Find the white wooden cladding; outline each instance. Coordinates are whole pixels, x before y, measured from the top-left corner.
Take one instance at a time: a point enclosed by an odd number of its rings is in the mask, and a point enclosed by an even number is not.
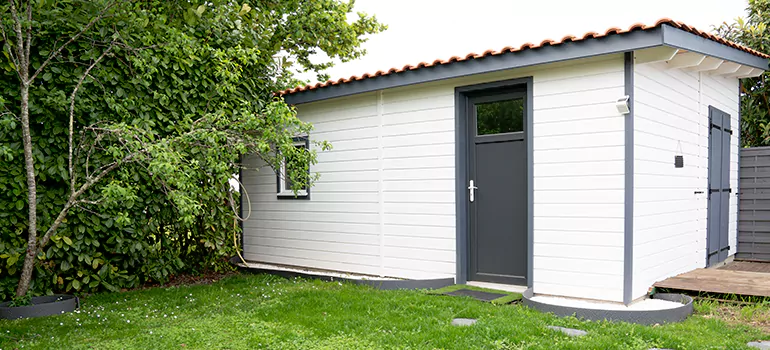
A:
[[[335,149],[319,153],[319,163],[310,170],[322,174],[307,200],[277,200],[275,193],[275,174],[269,169],[244,171],[244,182],[253,202],[252,219],[245,223],[245,258],[254,261],[404,278],[455,277],[455,87],[528,76],[533,77],[534,252],[533,281],[535,293],[621,302],[623,298],[625,158],[625,122],[613,103],[624,94],[623,56],[619,54],[423,84],[299,105],[298,116],[316,127],[310,139],[330,141]],[[635,65],[634,195],[634,263],[633,298],[641,297],[655,281],[705,265],[706,195],[693,192],[704,191],[707,183],[708,105],[712,105],[731,114],[733,129],[738,130],[738,79],[718,70],[724,63],[682,52],[667,61]],[[735,199],[730,200],[730,255],[734,254],[737,210]],[[733,133],[731,186],[737,186],[738,132]],[[681,149],[686,167],[674,169],[673,156]],[[756,73],[739,66],[731,75]],[[246,157],[246,165],[259,166],[254,157]]]
[[[739,120],[738,77],[719,75],[736,68],[709,57],[701,59],[695,54],[679,55],[667,63],[638,64],[635,68],[635,98],[634,231],[633,298],[643,297],[654,282],[701,267],[706,267],[706,249],[708,165],[708,106],[711,105],[730,114],[732,121],[730,181],[732,189],[737,186]],[[730,196],[729,225],[730,256],[735,253],[737,225],[737,200],[734,193]],[[684,155],[684,168],[674,168],[674,155]]]
[[[596,297],[595,290],[579,288],[577,294],[570,292],[586,278],[597,279],[598,286],[614,285],[622,268],[622,218],[623,180],[623,120],[611,103],[623,93],[622,55],[613,55],[589,60],[567,62],[382,91],[298,106],[298,117],[315,125],[310,139],[331,141],[334,150],[319,153],[319,163],[311,169],[322,176],[311,190],[310,200],[277,200],[275,194],[275,176],[270,169],[244,171],[244,181],[253,201],[252,219],[245,223],[245,256],[249,260],[406,278],[453,277],[455,273],[455,172],[454,87],[526,76],[534,76],[535,265],[535,281],[540,293]],[[578,241],[587,249],[568,249]],[[253,157],[246,160],[249,165],[258,165]],[[610,293],[620,295],[616,285]],[[577,272],[575,266],[586,267]]]

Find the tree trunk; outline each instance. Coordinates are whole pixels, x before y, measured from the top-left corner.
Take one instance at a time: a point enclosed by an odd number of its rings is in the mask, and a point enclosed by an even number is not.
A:
[[[29,87],[26,76],[27,67],[20,67],[22,71],[21,94],[21,120],[25,165],[28,193],[28,242],[21,277],[16,292],[16,297],[22,297],[28,292],[32,276],[37,249],[37,200],[36,181],[30,128],[29,111]]]

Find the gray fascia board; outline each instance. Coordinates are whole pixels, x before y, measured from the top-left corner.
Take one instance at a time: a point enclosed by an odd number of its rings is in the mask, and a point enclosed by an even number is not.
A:
[[[722,59],[764,70],[768,70],[768,59],[762,58],[754,55],[716,42],[708,39],[665,24],[661,26],[663,35],[663,43],[665,45]]]
[[[660,27],[652,29],[608,36],[596,39],[590,39],[533,49],[453,63],[424,68],[372,78],[365,79],[287,95],[283,97],[287,104],[294,105],[392,88],[461,77],[557,62],[625,52],[660,46],[663,45],[663,32]]]

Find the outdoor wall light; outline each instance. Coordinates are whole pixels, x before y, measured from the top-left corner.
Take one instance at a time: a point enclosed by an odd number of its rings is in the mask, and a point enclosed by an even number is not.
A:
[[[629,103],[628,102],[630,98],[630,96],[626,95],[616,101],[615,105],[619,113],[623,115],[630,113]]]

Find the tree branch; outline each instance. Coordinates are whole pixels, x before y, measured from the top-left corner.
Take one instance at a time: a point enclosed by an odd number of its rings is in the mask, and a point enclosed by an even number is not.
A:
[[[112,2],[100,12],[98,16],[93,19],[79,32],[62,45],[55,51],[48,55],[49,56],[41,65],[29,79],[30,84],[37,77],[50,62],[53,58],[57,56],[70,44],[75,41],[87,31],[95,24],[99,21],[105,17],[107,11],[118,3],[116,2]],[[8,0],[12,2],[14,0]]]
[[[110,46],[89,66],[79,80],[72,93],[70,99],[68,146],[68,167],[70,178],[70,193],[75,193],[75,188],[76,176],[73,165],[73,145],[74,123],[74,119],[75,99],[78,91],[89,74],[92,69],[97,66],[104,57],[109,54],[113,47],[114,46]]]
[[[28,62],[30,58],[31,47],[32,29],[32,0],[28,0],[27,13],[27,21],[26,36],[27,34],[26,41],[26,53],[25,55]]]
[[[24,58],[24,39],[22,31],[21,22],[16,7],[14,0],[9,0],[11,13],[13,18],[13,27],[15,32],[17,36],[17,55],[18,63],[16,67],[16,70],[19,75],[21,82],[24,86],[28,86],[28,80],[27,82],[28,73],[27,69],[28,69],[29,64],[28,60]]]
[[[16,56],[13,52],[14,51],[10,49],[11,47],[8,40],[7,34],[5,30],[5,24],[0,19],[0,32],[2,35],[4,45],[8,45],[9,49],[8,51],[10,58],[12,62],[15,66],[19,68],[19,62]],[[16,71],[18,76],[18,73],[19,75],[18,69]]]
[[[114,170],[122,164],[131,160],[138,154],[144,151],[138,151],[138,152],[130,154],[119,161],[116,161],[103,168],[101,172],[94,177],[90,178],[75,192],[71,194],[64,207],[59,213],[56,219],[43,236],[38,245],[38,254],[42,251],[52,236],[63,222],[64,219],[72,207],[78,203],[78,198],[96,183],[109,173]]]

